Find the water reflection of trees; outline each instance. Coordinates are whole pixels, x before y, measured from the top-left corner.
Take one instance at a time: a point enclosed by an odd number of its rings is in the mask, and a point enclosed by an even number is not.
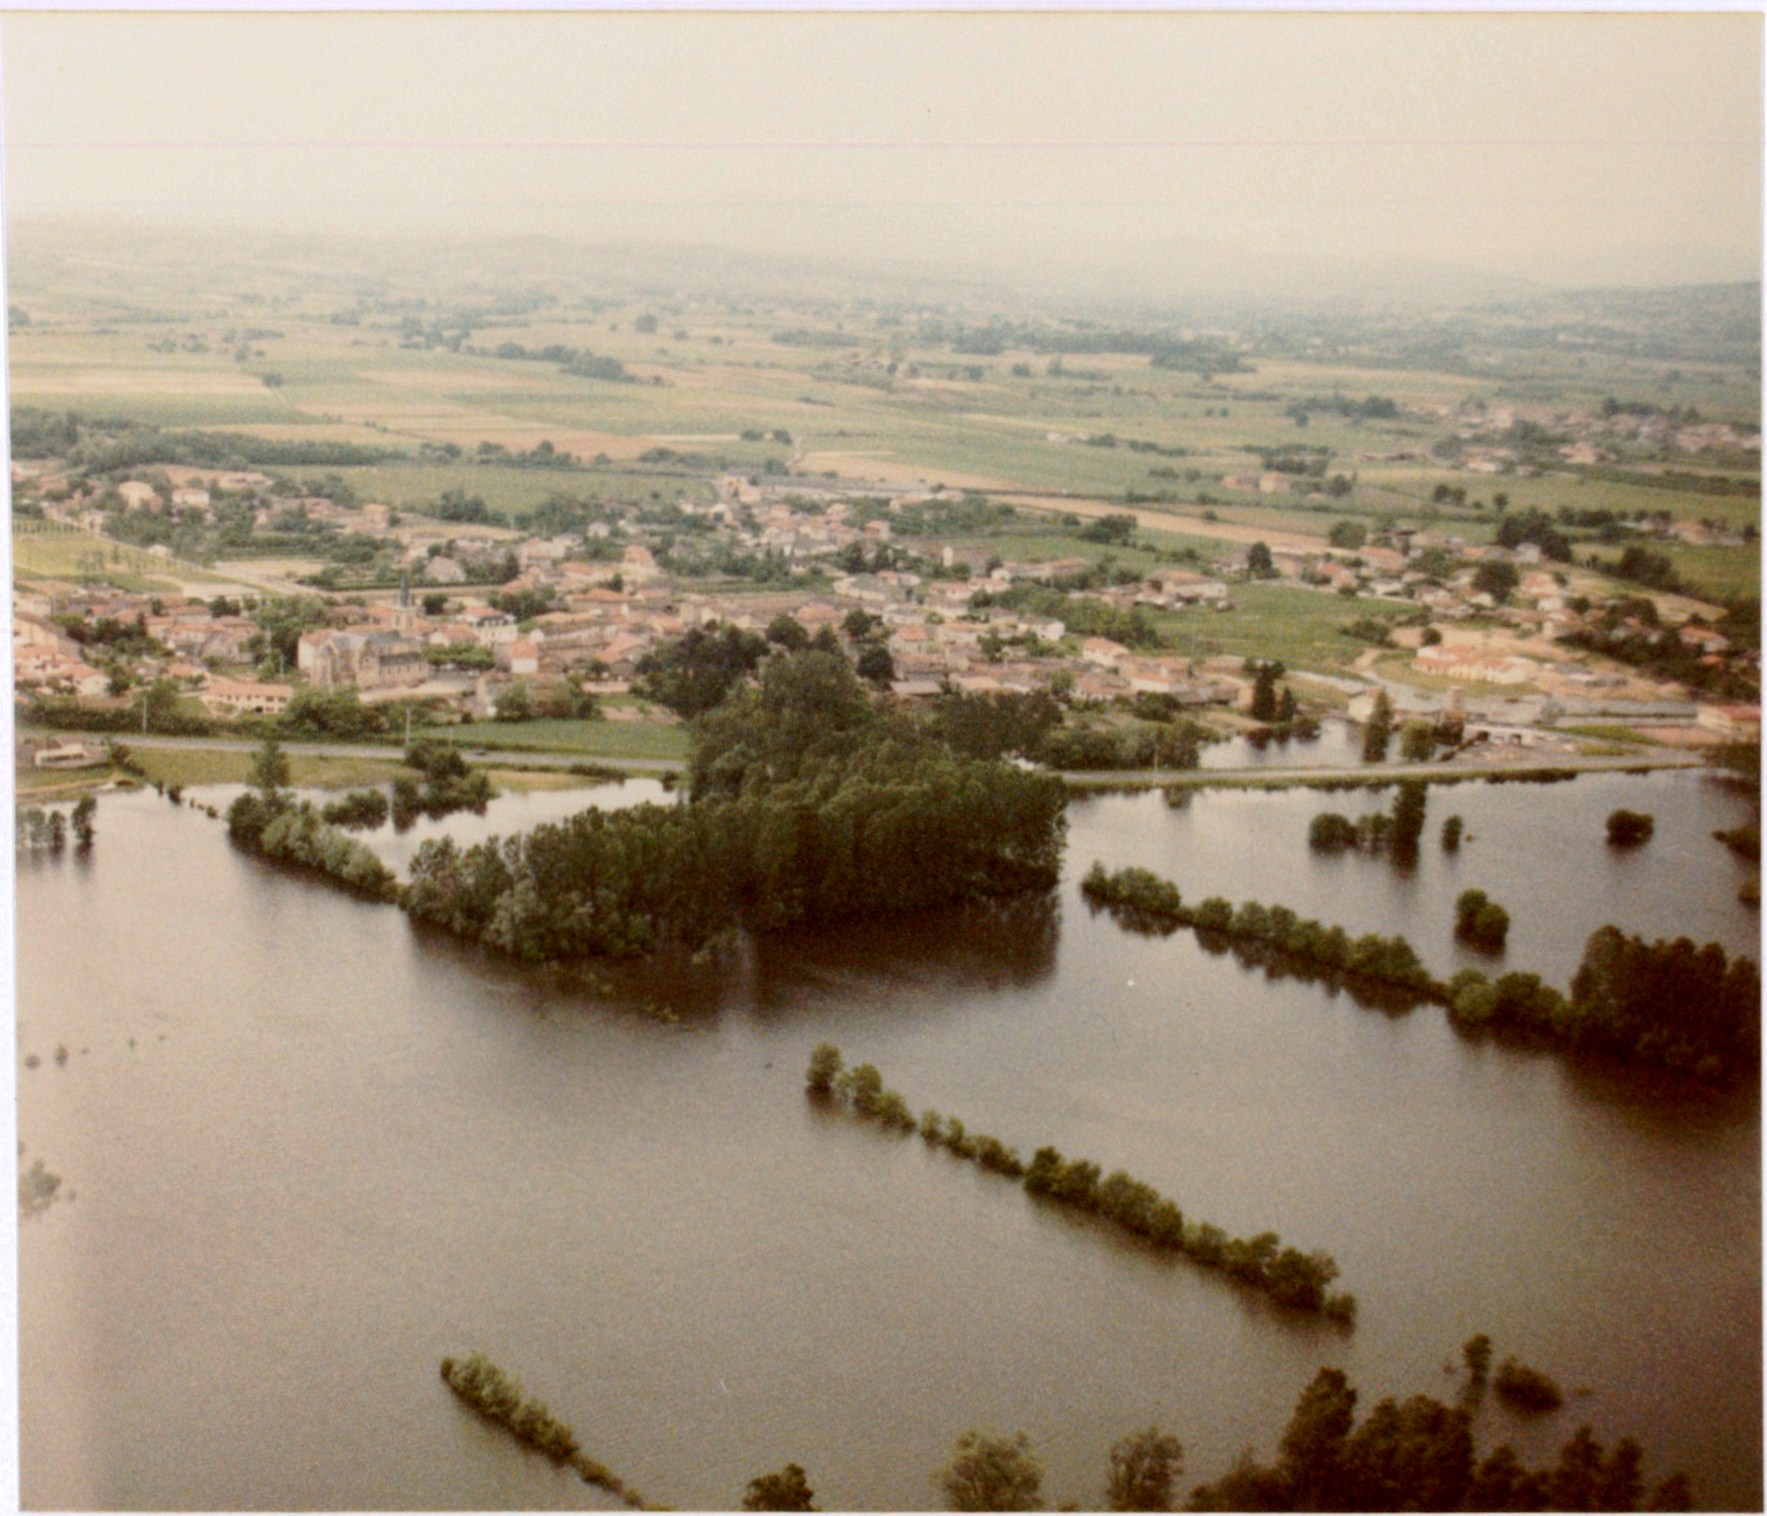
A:
[[[482,980],[531,993],[539,1003],[610,1007],[664,1021],[706,1020],[733,1005],[750,1004],[763,1013],[788,1010],[829,994],[859,995],[910,984],[923,994],[1024,989],[1054,973],[1060,928],[1059,898],[1052,892],[977,902],[951,911],[919,913],[818,932],[734,933],[700,953],[665,952],[643,960],[577,960],[537,966],[524,965],[419,922],[411,923],[413,936],[430,952]]]
[[[1247,971],[1261,972],[1266,982],[1277,983],[1292,979],[1303,984],[1321,987],[1332,997],[1343,991],[1357,1006],[1392,1016],[1404,1015],[1425,1002],[1426,997],[1397,985],[1374,981],[1293,956],[1267,944],[1228,937],[1220,933],[1198,930],[1195,937],[1205,952],[1217,957],[1229,954]]]
[[[1092,905],[1093,915],[1104,909],[1123,930],[1145,937],[1166,938],[1181,930],[1193,930],[1199,946],[1214,958],[1231,955],[1244,970],[1260,972],[1268,983],[1289,980],[1325,989],[1330,996],[1345,992],[1358,1006],[1392,1015],[1406,1014],[1428,998],[1397,985],[1368,980],[1286,952],[1269,944],[1200,928],[1191,928],[1167,918],[1120,903],[1108,907]]]
[[[770,1009],[790,1005],[836,980],[849,987],[856,979],[877,987],[913,983],[918,989],[939,991],[1023,989],[1053,974],[1060,931],[1059,898],[1051,892],[977,902],[952,911],[920,914],[814,934],[771,934],[754,938],[750,992],[757,1008]]]

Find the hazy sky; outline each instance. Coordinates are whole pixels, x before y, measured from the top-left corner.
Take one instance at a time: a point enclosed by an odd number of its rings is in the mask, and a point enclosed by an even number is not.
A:
[[[1193,241],[1268,253],[1436,260],[1551,277],[1751,277],[1758,268],[1762,210],[1762,19],[1754,14],[1565,15],[1099,14],[202,15],[14,13],[0,23],[8,213],[119,212],[327,229],[559,233],[597,241],[660,238],[775,251],[858,253],[1000,265],[1149,265],[1186,256]]]

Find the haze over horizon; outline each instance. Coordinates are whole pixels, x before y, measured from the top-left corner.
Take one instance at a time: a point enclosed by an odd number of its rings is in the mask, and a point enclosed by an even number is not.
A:
[[[101,216],[298,233],[494,237],[545,235],[588,244],[666,243],[796,258],[892,260],[973,277],[1117,292],[1128,298],[1316,284],[1320,292],[1723,282],[1759,278],[1761,257],[1762,18],[1747,14],[674,14],[15,14],[3,21],[7,216],[17,226],[46,217]]]

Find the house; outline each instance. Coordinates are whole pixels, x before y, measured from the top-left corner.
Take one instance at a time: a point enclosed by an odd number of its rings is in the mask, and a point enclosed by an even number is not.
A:
[[[139,509],[153,509],[161,503],[159,494],[153,486],[144,482],[131,480],[123,482],[116,487],[116,492],[126,508],[132,511]]]
[[[1476,648],[1443,644],[1421,649],[1414,657],[1412,667],[1421,673],[1465,681],[1478,681],[1497,684],[1518,684],[1530,682],[1540,671],[1540,665],[1532,659],[1487,652]]]
[[[437,555],[426,562],[423,568],[423,578],[427,583],[456,585],[467,583],[468,576],[464,566],[454,559],[443,555]]]
[[[224,493],[250,493],[257,490],[268,488],[271,482],[267,475],[255,472],[229,472],[218,474],[213,481],[213,487]]]
[[[533,640],[523,637],[496,646],[496,665],[517,677],[537,675],[539,671],[539,648]]]
[[[41,744],[27,744],[25,750],[29,751],[31,766],[36,768],[55,769],[81,768],[99,766],[108,762],[108,753],[102,745],[83,743],[70,738],[53,739]]]
[[[1760,741],[1761,717],[1760,707],[1755,705],[1725,704],[1721,705],[1701,705],[1696,717],[1697,725],[1730,741]]]
[[[628,580],[643,581],[657,577],[660,572],[650,549],[642,544],[629,544],[622,552],[621,573]]]
[[[1137,601],[1165,607],[1189,604],[1224,604],[1228,597],[1228,589],[1225,583],[1189,571],[1169,569],[1153,571],[1146,576],[1143,589],[1136,596]]]
[[[228,679],[214,679],[203,692],[201,701],[213,711],[231,716],[247,715],[279,715],[285,710],[294,692],[291,685]]]

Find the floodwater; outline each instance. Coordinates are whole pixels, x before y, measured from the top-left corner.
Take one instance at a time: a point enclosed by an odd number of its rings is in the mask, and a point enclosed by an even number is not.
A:
[[[1747,817],[1747,801],[1700,775],[1666,774],[1432,789],[1425,856],[1408,876],[1380,859],[1311,857],[1304,836],[1314,811],[1390,804],[1390,795],[1199,793],[1175,809],[1156,793],[1075,803],[1064,886],[1047,900],[743,946],[720,964],[611,976],[523,968],[412,927],[404,917],[232,851],[220,823],[146,793],[104,797],[93,855],[19,863],[19,1140],[64,1182],[50,1205],[20,1221],[21,1484],[28,1508],[583,1508],[611,1502],[462,1410],[436,1375],[441,1356],[481,1348],[573,1425],[585,1447],[651,1499],[686,1508],[733,1507],[751,1477],[799,1461],[826,1508],[930,1506],[930,1473],[966,1427],[1027,1431],[1044,1463],[1047,1500],[1101,1501],[1110,1443],[1151,1421],[1183,1439],[1188,1484],[1220,1476],[1247,1445],[1269,1456],[1297,1395],[1321,1364],[1345,1368],[1363,1398],[1456,1392],[1442,1366],[1475,1331],[1574,1390],[1561,1412],[1529,1422],[1488,1404],[1477,1435],[1547,1459],[1580,1422],[1643,1442],[1649,1477],[1685,1467],[1702,1506],[1761,1507],[1761,1229],[1758,1092],[1717,1096],[1456,1037],[1435,1007],[1394,1016],[1201,950],[1193,936],[1140,937],[1089,911],[1074,886],[1094,858],[1159,868],[1193,897],[1256,898],[1359,930],[1403,931],[1438,972],[1470,959],[1450,941],[1453,895],[1477,885],[1511,910],[1510,965],[1566,983],[1588,934],[1602,922],[1754,950],[1757,918],[1733,898],[1747,870],[1708,834]],[[1354,1333],[1285,1316],[1211,1275],[1120,1242],[975,1168],[808,1104],[800,1091],[809,1049],[826,1038],[905,1094],[1029,1151],[1045,1141],[1153,1182],[1195,1217],[1334,1253],[1362,1309]],[[423,835],[505,833],[588,802],[626,804],[661,792],[627,786],[516,798],[373,844],[399,863]],[[1656,815],[1656,837],[1626,855],[1605,847],[1603,818],[1621,804]],[[1450,859],[1434,836],[1456,811],[1471,839]]]

